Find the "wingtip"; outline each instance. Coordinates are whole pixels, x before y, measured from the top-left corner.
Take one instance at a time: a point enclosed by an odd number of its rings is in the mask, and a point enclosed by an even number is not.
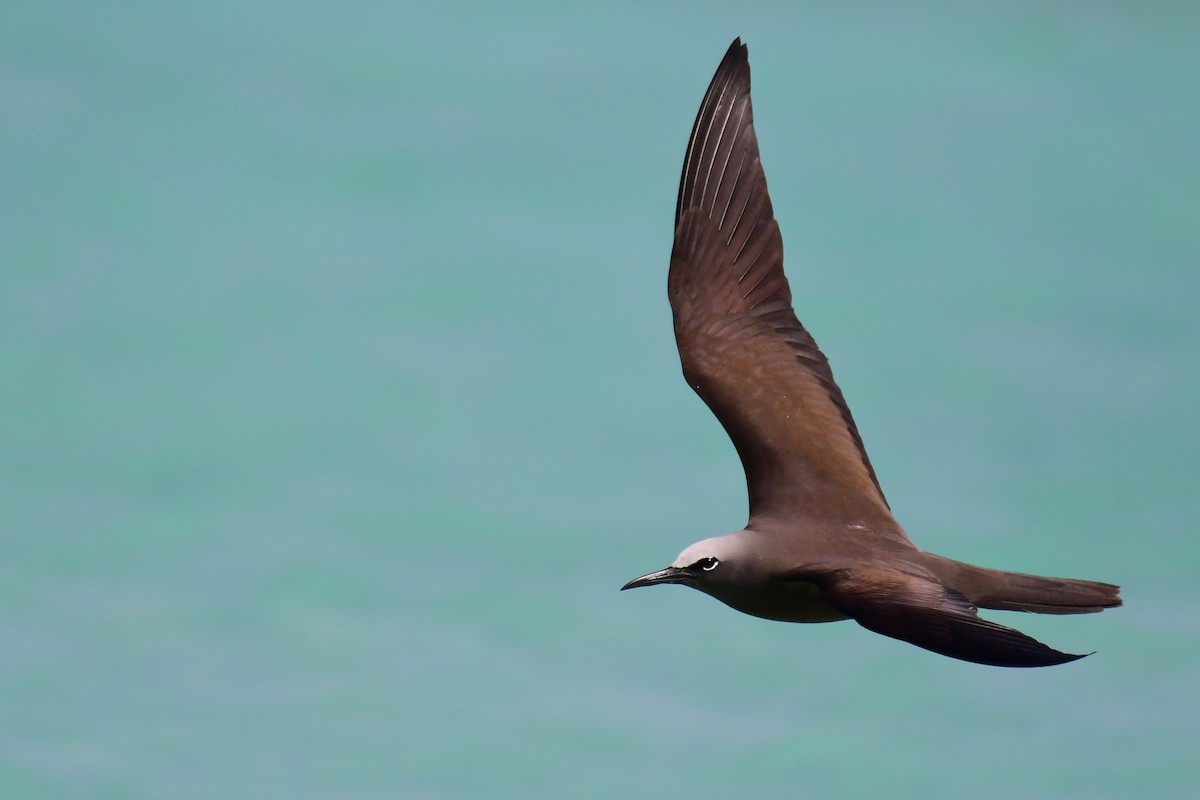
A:
[[[735,37],[722,60],[715,73],[710,89],[717,84],[719,79],[723,77],[727,78],[732,75],[743,75],[742,80],[749,81],[749,70],[748,47],[739,37]]]
[[[1079,654],[1072,654],[1059,651],[1052,651],[1057,655],[1047,660],[1045,664],[1032,664],[1028,666],[1054,666],[1069,663],[1080,660],[1094,654],[1095,651],[1089,653]]]
[[[729,46],[718,67],[714,77],[740,68],[744,65],[748,65],[748,47],[739,37],[735,37]]]
[[[1031,639],[1034,644],[1041,646],[1023,651],[1014,651],[972,654],[959,652],[941,652],[942,655],[947,655],[958,659],[988,666],[1015,668],[1038,668],[1056,666],[1080,660],[1094,654],[1094,652],[1079,654],[1062,652]]]
[[[737,61],[744,62],[748,62],[748,47],[739,37],[735,37],[729,47],[723,60],[723,65]]]
[[[1002,653],[995,653],[991,656],[996,659],[991,665],[998,666],[1019,667],[1044,667],[1065,664],[1080,660],[1094,654],[1095,650],[1089,653],[1077,654],[1063,652],[1018,632],[1013,631],[1025,640],[1024,645],[1014,648]],[[989,663],[986,659],[979,663]]]

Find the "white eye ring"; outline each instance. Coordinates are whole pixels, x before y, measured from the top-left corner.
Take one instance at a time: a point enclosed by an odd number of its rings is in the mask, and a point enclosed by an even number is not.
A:
[[[717,567],[720,563],[718,559],[714,558],[710,558],[705,560],[708,562],[702,565],[702,569],[705,571],[711,571]]]

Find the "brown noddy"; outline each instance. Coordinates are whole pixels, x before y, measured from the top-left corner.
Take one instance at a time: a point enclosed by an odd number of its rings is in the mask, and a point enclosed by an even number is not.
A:
[[[1083,657],[1054,650],[1019,631],[979,618],[978,608],[1057,614],[1090,613],[1121,605],[1118,586],[1091,581],[1036,576],[974,566],[920,550],[908,537],[892,515],[845,400],[820,349],[795,315],[783,266],[782,238],[772,210],[753,125],[747,48],[736,38],[712,79],[697,116],[686,153],[678,196],[668,290],[684,377],[720,421],[735,445],[746,474],[750,513],[744,530],[698,542],[685,549],[671,566],[630,581],[622,589],[669,583],[689,585],[748,615],[788,622],[823,622],[853,619],[867,629],[954,658],[995,666],[1028,667],[1055,665]]]

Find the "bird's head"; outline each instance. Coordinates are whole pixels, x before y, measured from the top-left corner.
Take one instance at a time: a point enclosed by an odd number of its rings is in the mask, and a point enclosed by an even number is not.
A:
[[[686,585],[711,594],[725,586],[736,583],[747,567],[746,544],[739,533],[703,540],[688,547],[681,553],[671,566],[636,578],[623,586],[622,590],[652,585],[673,583]]]

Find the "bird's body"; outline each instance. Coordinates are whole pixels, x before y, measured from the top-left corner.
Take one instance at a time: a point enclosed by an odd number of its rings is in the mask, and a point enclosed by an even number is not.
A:
[[[1065,614],[1094,612],[1120,604],[1117,586],[1087,581],[1040,577],[977,567],[927,553],[912,543],[891,513],[846,402],[821,351],[792,311],[790,287],[783,271],[782,240],[772,210],[754,132],[746,47],[735,39],[708,88],[689,141],[678,198],[668,288],[685,379],[712,410],[733,440],[746,472],[751,515],[746,529],[693,544],[668,568],[633,580],[623,588],[683,582],[745,613],[782,622],[821,622],[854,619],[867,628],[955,658],[1003,666],[1045,666],[1079,658],[1058,652],[1018,632],[977,617],[977,607]]]

